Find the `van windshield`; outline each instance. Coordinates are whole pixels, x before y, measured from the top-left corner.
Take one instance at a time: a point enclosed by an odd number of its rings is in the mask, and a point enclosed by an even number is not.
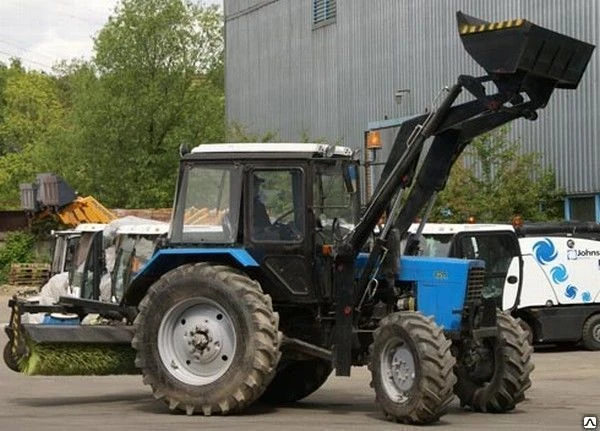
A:
[[[420,244],[421,256],[438,257],[448,257],[450,254],[450,249],[452,241],[454,234],[425,234]]]

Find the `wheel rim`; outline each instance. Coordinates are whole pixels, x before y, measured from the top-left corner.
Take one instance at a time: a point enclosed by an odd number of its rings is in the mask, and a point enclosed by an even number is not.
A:
[[[595,325],[592,330],[592,336],[595,342],[600,343],[600,323],[599,323]]]
[[[191,385],[204,385],[212,383],[222,376],[230,367],[236,351],[236,334],[231,317],[218,303],[206,298],[196,298],[183,301],[173,307],[166,313],[161,322],[158,333],[158,350],[162,363],[169,373],[182,382]]]
[[[413,387],[416,380],[416,370],[414,357],[410,348],[406,342],[399,338],[393,338],[386,343],[382,351],[380,359],[381,363],[381,376],[383,387],[389,398],[398,403],[405,403],[409,398],[409,392]]]

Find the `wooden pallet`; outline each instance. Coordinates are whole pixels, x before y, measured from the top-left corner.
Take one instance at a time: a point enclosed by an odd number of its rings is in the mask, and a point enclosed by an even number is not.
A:
[[[25,286],[41,286],[50,278],[50,265],[41,263],[15,263],[11,265],[9,276],[9,284]]]

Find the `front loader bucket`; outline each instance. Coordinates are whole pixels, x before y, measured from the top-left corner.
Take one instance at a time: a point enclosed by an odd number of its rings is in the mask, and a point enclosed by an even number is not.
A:
[[[579,83],[589,61],[595,46],[536,25],[524,19],[520,19],[491,23],[466,15],[459,11],[457,15],[459,34],[465,49],[477,63],[483,67],[489,75],[502,79],[502,75],[533,75],[537,79],[542,79],[558,88],[575,89]]]

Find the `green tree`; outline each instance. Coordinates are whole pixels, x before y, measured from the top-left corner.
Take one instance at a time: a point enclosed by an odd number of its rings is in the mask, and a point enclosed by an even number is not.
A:
[[[185,0],[122,0],[95,41],[95,58],[92,63],[81,65],[71,72],[69,85],[73,88],[74,121],[78,127],[74,139],[81,155],[81,168],[75,180],[79,187],[94,195],[107,205],[116,207],[170,206],[175,182],[179,146],[184,143],[194,145],[210,141],[219,142],[224,139],[224,94],[222,74],[223,44],[222,17],[216,7],[203,7]]]
[[[510,222],[514,216],[519,215],[525,220],[534,221],[548,221],[562,218],[562,199],[564,195],[557,187],[553,171],[542,166],[539,153],[521,153],[519,142],[509,138],[508,129],[502,128],[475,139],[454,166],[446,187],[439,195],[431,217],[431,221],[465,222],[469,216],[474,216],[477,222]]]
[[[54,77],[38,72],[24,70],[18,62],[13,62],[10,67],[0,69],[0,89],[1,93],[0,114],[0,205],[5,208],[19,207],[19,183],[32,181],[36,173],[54,170],[60,174],[66,168],[64,138],[69,126],[68,116],[60,99]]]

